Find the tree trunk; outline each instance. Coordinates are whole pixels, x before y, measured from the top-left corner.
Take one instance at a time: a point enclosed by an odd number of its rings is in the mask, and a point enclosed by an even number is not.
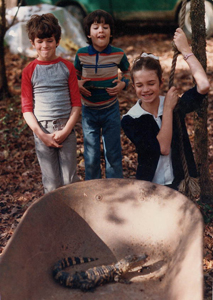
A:
[[[202,108],[197,111],[194,115],[195,125],[195,137],[194,142],[195,158],[198,170],[200,176],[201,196],[201,201],[204,203],[209,202],[213,202],[213,192],[212,183],[210,180],[209,166],[208,159],[208,143],[207,120],[208,97],[206,97],[202,104]],[[206,71],[206,46],[205,11],[204,0],[191,0],[191,12],[192,40],[192,48],[193,52],[198,59]]]
[[[5,0],[0,0],[0,100],[4,99],[6,97],[10,96],[9,94],[7,82],[6,71],[5,63],[4,46],[4,37],[6,29],[5,12]]]

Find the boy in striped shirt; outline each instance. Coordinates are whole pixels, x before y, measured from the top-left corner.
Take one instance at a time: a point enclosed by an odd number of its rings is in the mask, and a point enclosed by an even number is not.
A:
[[[102,10],[96,10],[87,16],[84,21],[84,28],[88,41],[89,45],[78,50],[76,56],[74,64],[77,72],[78,82],[81,95],[82,104],[82,123],[84,138],[85,180],[101,178],[101,169],[100,165],[101,161],[100,138],[102,135],[106,170],[105,172],[106,178],[123,178],[122,165],[122,159],[120,137],[120,118],[119,105],[117,97],[120,91],[126,88],[128,84],[130,76],[129,63],[123,50],[110,45],[112,39],[114,23],[110,14]],[[122,76],[121,80],[118,79],[118,69],[122,71]]]

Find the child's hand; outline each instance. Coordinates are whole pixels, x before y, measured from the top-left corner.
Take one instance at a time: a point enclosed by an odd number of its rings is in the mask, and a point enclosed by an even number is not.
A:
[[[85,79],[87,80],[78,80],[78,84],[79,88],[81,94],[87,97],[91,96],[91,92],[87,89],[84,87],[84,84],[88,81],[90,81],[90,79]]]
[[[58,144],[62,144],[67,137],[67,133],[62,129],[63,130],[56,131],[53,133],[53,137],[54,141],[58,143]]]
[[[116,83],[117,81],[117,85],[115,87],[111,88],[107,88],[106,90],[110,96],[115,96],[121,92],[125,87],[126,83],[123,81],[118,80],[114,80],[113,83]]]
[[[181,28],[177,28],[175,32],[173,40],[178,50],[184,55],[188,54],[192,51],[191,50],[190,48],[185,34]]]
[[[164,106],[165,110],[167,108],[172,110],[173,111],[178,101],[179,97],[177,90],[177,88],[173,86],[172,86],[167,93],[165,99]]]
[[[46,146],[50,147],[59,148],[64,147],[58,143],[58,142],[54,140],[54,133],[50,134],[43,133],[41,137],[40,135],[39,137]]]

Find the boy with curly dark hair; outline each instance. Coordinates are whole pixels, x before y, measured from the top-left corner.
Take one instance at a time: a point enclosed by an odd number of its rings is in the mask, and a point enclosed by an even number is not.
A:
[[[33,61],[23,70],[22,77],[22,86],[21,90],[22,110],[24,118],[34,134],[36,153],[41,168],[43,185],[45,193],[49,192],[59,187],[79,180],[76,171],[76,140],[74,127],[79,117],[81,106],[80,96],[75,68],[72,63],[60,57],[56,57],[56,48],[59,44],[61,35],[61,28],[57,19],[53,14],[49,13],[41,15],[33,15],[28,22],[26,27],[31,44],[37,50],[37,58]]]

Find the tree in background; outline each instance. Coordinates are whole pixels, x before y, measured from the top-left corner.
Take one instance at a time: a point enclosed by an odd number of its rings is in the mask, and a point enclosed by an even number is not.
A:
[[[4,38],[6,30],[5,10],[5,0],[0,0],[0,100],[5,99],[3,98],[8,97],[10,96],[8,88],[6,73],[5,61],[5,57]]]
[[[210,179],[209,167],[208,158],[208,141],[207,120],[208,98],[207,96],[203,103],[202,108],[197,111],[194,116],[195,124],[195,133],[194,144],[195,158],[200,176],[201,198],[200,200],[204,203],[210,202],[213,203],[213,184]],[[206,71],[207,60],[206,55],[206,39],[205,16],[205,10],[204,1],[198,0],[191,0],[191,14],[190,12],[192,31],[192,48],[193,52],[201,63]]]

